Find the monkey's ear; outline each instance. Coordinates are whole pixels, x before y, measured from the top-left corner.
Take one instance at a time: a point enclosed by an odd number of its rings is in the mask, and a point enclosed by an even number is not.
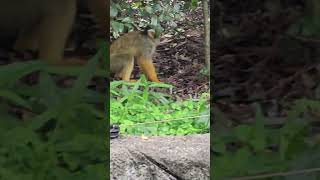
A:
[[[155,39],[156,33],[154,29],[149,29],[148,31],[147,29],[147,34],[150,38]]]

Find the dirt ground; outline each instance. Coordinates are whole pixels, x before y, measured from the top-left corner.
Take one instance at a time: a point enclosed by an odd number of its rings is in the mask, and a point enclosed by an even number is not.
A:
[[[214,97],[216,100],[216,107],[223,112],[230,119],[236,122],[250,121],[254,115],[255,109],[253,104],[257,102],[261,103],[263,108],[264,114],[272,119],[286,116],[286,110],[293,100],[299,98],[320,99],[320,83],[319,43],[319,39],[313,38],[304,38],[298,35],[288,35],[287,32],[291,26],[301,15],[303,8],[303,1],[298,0],[290,1],[281,1],[282,5],[279,12],[273,11],[275,5],[270,1],[255,1],[251,0],[241,1],[225,0],[227,1],[218,1],[216,10],[213,15],[214,27],[214,52],[216,52],[213,62],[213,71],[215,92]]]
[[[176,87],[172,93],[182,98],[198,98],[201,94],[205,92],[209,93],[209,77],[201,73],[200,72],[204,65],[204,33],[202,17],[202,9],[198,7],[194,12],[186,13],[186,20],[177,26],[186,30],[184,31],[186,32],[174,34],[172,33],[164,34],[161,40],[161,44],[157,47],[157,53],[155,56],[155,62],[161,78],[166,82]]]

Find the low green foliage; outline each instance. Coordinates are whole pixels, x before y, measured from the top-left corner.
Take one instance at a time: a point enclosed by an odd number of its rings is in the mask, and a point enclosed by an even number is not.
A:
[[[137,82],[133,84],[120,81],[111,82],[111,92],[110,107],[111,105],[110,113],[111,123],[120,124],[122,133],[130,134],[159,135],[183,135],[195,133],[209,133],[209,116],[208,118],[209,111],[208,94],[203,94],[201,98],[196,100],[195,99],[191,99],[183,101],[173,101],[168,94],[153,91],[154,88],[171,88],[171,86],[166,84],[160,84],[147,82],[145,77],[144,76]],[[202,117],[188,118],[195,116],[200,116]],[[159,122],[167,120],[171,122]]]
[[[0,67],[0,139],[0,180],[55,180],[86,179],[90,180],[95,179],[106,179],[109,156],[107,156],[108,151],[107,136],[108,124],[103,110],[99,111],[95,104],[104,103],[106,98],[104,94],[100,94],[87,88],[88,83],[97,70],[98,58],[102,52],[100,52],[96,57],[91,60],[86,67],[77,68],[72,72],[79,75],[71,88],[62,88],[58,87],[48,72],[62,73],[67,72],[65,68],[53,68],[39,61],[33,61],[20,63],[16,63]],[[35,85],[30,85],[22,83],[19,79],[24,76],[35,71],[41,72],[39,82]],[[23,121],[17,115],[16,109],[19,111],[29,112],[31,115]]]
[[[306,0],[305,3],[304,11],[303,15],[299,18],[290,26],[288,30],[288,34],[295,36],[304,36],[312,38],[319,38],[320,36],[320,1],[316,0]]]
[[[113,37],[119,37],[120,33],[135,29],[134,27],[145,27],[148,25],[154,28],[158,32],[163,32],[163,26],[177,28],[177,22],[184,19],[184,14],[182,11],[183,5],[183,1],[173,1],[167,0],[163,1],[159,1],[147,0],[149,1],[136,0],[133,2],[129,0],[124,1],[111,1],[110,12],[110,17],[114,19],[111,22],[111,26]]]
[[[299,170],[303,169],[320,167],[320,143],[319,138],[312,137],[310,133],[312,129],[308,122],[312,120],[312,116],[308,116],[308,111],[319,111],[320,107],[320,102],[304,99],[297,100],[289,112],[284,126],[280,128],[267,128],[264,124],[264,117],[258,107],[256,115],[256,123],[253,125],[241,125],[231,129],[221,129],[217,132],[213,132],[212,145],[213,161],[212,172],[214,179],[223,179],[227,177],[252,176],[260,174]],[[313,179],[320,179],[320,172],[316,173],[308,173],[281,177],[267,178],[272,180]],[[266,178],[259,178],[262,179],[268,179]]]

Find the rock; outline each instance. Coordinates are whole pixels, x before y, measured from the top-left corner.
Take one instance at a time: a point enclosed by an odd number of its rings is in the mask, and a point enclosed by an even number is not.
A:
[[[113,180],[192,180],[209,180],[210,158],[210,134],[203,134],[201,135],[175,136],[168,136],[144,138],[133,136],[120,137],[116,139],[111,140],[111,162],[110,167],[111,173],[110,178]]]

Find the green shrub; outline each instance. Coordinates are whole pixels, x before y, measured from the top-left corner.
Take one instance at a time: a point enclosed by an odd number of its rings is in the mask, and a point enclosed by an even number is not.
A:
[[[211,139],[213,165],[212,172],[214,179],[223,179],[229,177],[251,176],[268,173],[272,176],[268,178],[258,178],[263,179],[285,180],[288,179],[319,179],[319,173],[313,172],[289,176],[289,175],[281,177],[273,173],[290,171],[294,171],[311,168],[320,168],[320,143],[318,136],[310,136],[312,126],[308,123],[313,118],[307,114],[310,111],[319,111],[320,107],[320,102],[311,100],[302,99],[296,101],[289,111],[284,126],[280,128],[269,128],[264,126],[265,118],[258,107],[256,114],[256,123],[252,125],[240,125],[233,128],[225,130],[221,129],[214,132],[214,138]],[[219,114],[216,119],[220,119]]]
[[[146,1],[136,0],[132,2],[124,1],[111,1],[110,12],[110,16],[113,20],[111,22],[111,32],[115,38],[119,36],[122,32],[133,30],[135,26],[138,27],[145,27],[148,25],[152,26],[158,32],[163,32],[163,25],[167,28],[177,28],[177,22],[184,20],[184,13],[182,12],[184,3],[181,1],[172,1],[168,0],[164,1],[154,1],[150,0]]]
[[[192,99],[181,101],[174,101],[169,95],[155,91],[154,88],[172,88],[172,86],[166,84],[148,83],[143,75],[142,78],[136,83],[127,83],[120,81],[111,82],[111,92],[110,107],[111,105],[110,113],[111,123],[120,124],[122,133],[133,134],[158,135],[183,135],[197,133],[208,133],[210,124],[208,115],[209,111],[208,94],[203,94],[200,99]],[[199,116],[201,117],[189,118],[195,116]]]
[[[98,58],[101,54],[101,51],[97,56],[90,61],[87,66],[79,68],[54,68],[45,64],[40,61],[34,61],[15,63],[0,67],[0,142],[0,179],[9,180],[51,180],[90,179],[106,179],[107,163],[109,160],[107,138],[108,123],[104,112],[100,111],[96,108],[96,104],[104,103],[106,98],[104,94],[100,94],[87,88],[90,79],[95,75],[97,70]],[[57,86],[50,73],[61,74],[79,74],[72,88],[62,88]],[[19,80],[26,75],[35,71],[40,72],[38,84],[30,85]],[[14,110],[15,109],[29,115],[22,121]]]

